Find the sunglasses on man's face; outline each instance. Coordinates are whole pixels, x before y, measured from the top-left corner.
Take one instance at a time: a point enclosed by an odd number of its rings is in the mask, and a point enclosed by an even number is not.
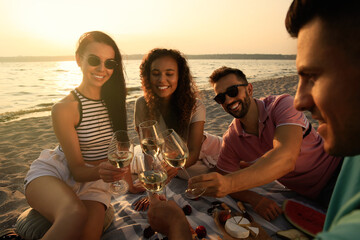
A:
[[[101,61],[99,57],[97,56],[92,55],[87,58],[87,59],[88,64],[91,66],[97,66],[101,64]],[[115,67],[119,64],[113,59],[108,59],[104,62],[104,66],[108,69],[115,69]]]
[[[235,97],[237,96],[239,91],[238,92],[238,87],[241,86],[246,86],[249,84],[247,83],[243,84],[239,84],[228,87],[224,93],[220,93],[215,96],[214,99],[218,104],[222,104],[224,103],[226,99],[226,95],[228,95],[230,97]]]

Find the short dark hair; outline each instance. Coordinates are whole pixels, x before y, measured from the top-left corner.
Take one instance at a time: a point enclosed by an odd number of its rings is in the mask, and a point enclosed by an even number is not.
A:
[[[211,74],[209,78],[209,82],[213,85],[217,82],[218,82],[220,78],[224,77],[230,74],[235,74],[239,80],[245,83],[248,83],[246,76],[241,70],[224,66],[222,67],[217,69]]]
[[[328,40],[334,44],[344,49],[348,55],[355,59],[359,60],[360,48],[359,44],[360,40],[360,16],[359,12],[360,8],[360,0],[294,0],[290,6],[285,19],[285,25],[288,32],[292,37],[298,37],[300,29],[308,23],[318,17],[324,25]]]

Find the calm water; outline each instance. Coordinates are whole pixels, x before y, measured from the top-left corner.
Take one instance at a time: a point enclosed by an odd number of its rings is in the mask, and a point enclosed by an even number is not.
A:
[[[0,62],[0,122],[38,115],[48,115],[52,105],[66,95],[73,89],[80,84],[82,74],[75,61],[64,61],[62,62]],[[242,69],[250,82],[297,74],[296,73],[295,60],[247,60],[239,59],[235,60],[213,59],[190,60],[189,61],[191,71],[199,89],[209,89],[208,76],[217,68],[224,66],[234,67]],[[139,67],[141,60],[127,60],[124,62],[127,78],[127,86],[129,93],[127,101],[133,101],[138,97],[142,95],[141,84],[139,77]]]

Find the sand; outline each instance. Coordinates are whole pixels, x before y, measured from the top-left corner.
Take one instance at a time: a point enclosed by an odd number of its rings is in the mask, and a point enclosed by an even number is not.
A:
[[[57,141],[52,129],[51,117],[40,117],[24,119],[12,122],[0,123],[0,230],[12,228],[18,216],[29,207],[24,197],[23,180],[28,169],[32,161],[35,160],[43,149],[56,147]],[[206,107],[207,115],[207,121],[205,125],[205,130],[213,134],[220,136],[225,132],[233,118],[228,114],[217,104],[212,100],[214,95],[213,90],[207,90],[202,92],[202,99]],[[297,75],[290,77],[285,77],[257,82],[253,83],[254,89],[254,97],[259,98],[274,94],[280,94],[287,93],[294,96],[297,84]],[[128,124],[129,128],[133,129],[133,109],[134,101],[127,105],[128,111]],[[316,123],[312,122],[315,128],[317,127]]]

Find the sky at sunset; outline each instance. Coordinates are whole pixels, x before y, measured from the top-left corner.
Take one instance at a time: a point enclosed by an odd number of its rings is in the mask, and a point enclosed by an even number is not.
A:
[[[114,38],[123,54],[143,54],[155,47],[175,48],[186,54],[227,54],[231,53],[250,54],[296,54],[296,40],[290,38],[285,29],[284,23],[285,15],[292,0],[126,0],[37,0],[0,0],[0,57],[21,56],[57,56],[74,55],[76,43],[81,34],[87,31],[97,30],[104,31]]]

